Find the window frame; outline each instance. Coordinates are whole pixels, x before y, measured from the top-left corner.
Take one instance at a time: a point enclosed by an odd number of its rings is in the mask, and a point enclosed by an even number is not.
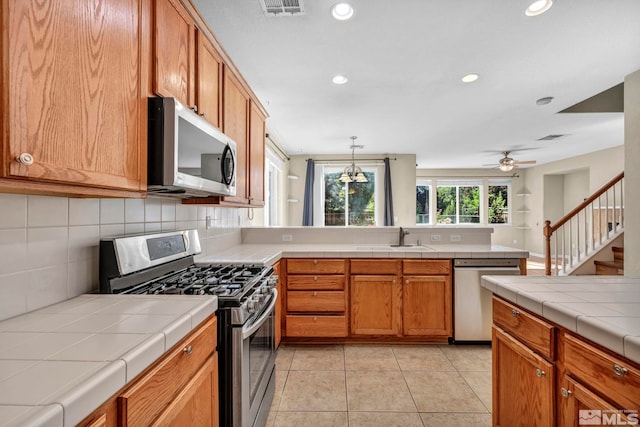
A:
[[[317,161],[315,166],[314,199],[314,226],[325,227],[367,227],[347,224],[340,226],[325,226],[325,174],[342,172],[351,163],[340,163],[324,164],[320,161]],[[371,226],[379,226],[383,225],[383,217],[384,213],[383,209],[384,201],[383,186],[379,179],[384,176],[381,172],[381,167],[377,165],[357,163],[357,165],[365,172],[374,173],[375,177],[374,184],[374,222]],[[345,213],[346,222],[348,222],[348,199],[347,197]]]

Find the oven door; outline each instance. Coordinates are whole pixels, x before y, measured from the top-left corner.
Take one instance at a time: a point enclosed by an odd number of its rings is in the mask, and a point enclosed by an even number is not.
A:
[[[274,391],[275,345],[275,328],[274,309],[277,298],[277,293],[274,289],[271,299],[261,312],[242,326],[233,327],[233,395],[233,427],[252,427],[258,418],[266,420],[273,398]]]

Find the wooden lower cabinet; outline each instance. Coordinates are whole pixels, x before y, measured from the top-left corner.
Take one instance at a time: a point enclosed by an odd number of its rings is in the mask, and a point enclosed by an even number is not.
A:
[[[184,426],[217,427],[219,423],[218,392],[218,356],[216,351],[217,339],[216,333],[217,323],[215,316],[211,316],[196,329],[144,372],[134,379],[129,384],[82,421],[78,426],[87,427],[170,426]]]
[[[404,276],[402,287],[402,305],[403,331],[404,335],[439,336],[448,337],[452,335],[452,285],[450,276]]]
[[[493,363],[493,426],[511,427],[520,426],[526,427],[541,426],[553,426],[555,421],[554,403],[555,373],[555,366],[500,329],[494,326],[492,351]]]
[[[383,275],[355,275],[350,278],[351,294],[351,333],[355,335],[398,335],[401,330],[401,320],[402,286],[398,277]]]

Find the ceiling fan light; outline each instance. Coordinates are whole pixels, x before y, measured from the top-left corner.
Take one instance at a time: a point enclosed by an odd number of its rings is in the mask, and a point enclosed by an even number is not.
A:
[[[345,84],[348,82],[348,78],[346,76],[342,75],[337,75],[332,78],[332,82],[335,84],[340,85]]]
[[[512,170],[514,167],[514,166],[513,162],[509,163],[507,162],[503,162],[499,165],[499,169],[504,172],[508,172]]]
[[[553,0],[537,0],[532,2],[526,10],[525,13],[528,16],[537,16],[542,14],[549,10],[553,4]]]

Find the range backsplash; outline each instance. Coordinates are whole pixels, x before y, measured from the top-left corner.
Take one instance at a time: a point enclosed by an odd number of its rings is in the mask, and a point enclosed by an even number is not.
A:
[[[204,254],[241,243],[240,227],[249,225],[246,209],[224,208],[184,205],[172,199],[151,198],[143,199],[90,199],[0,194],[0,320],[21,314],[98,289],[98,244],[100,238],[123,235],[194,228],[198,229]]]

